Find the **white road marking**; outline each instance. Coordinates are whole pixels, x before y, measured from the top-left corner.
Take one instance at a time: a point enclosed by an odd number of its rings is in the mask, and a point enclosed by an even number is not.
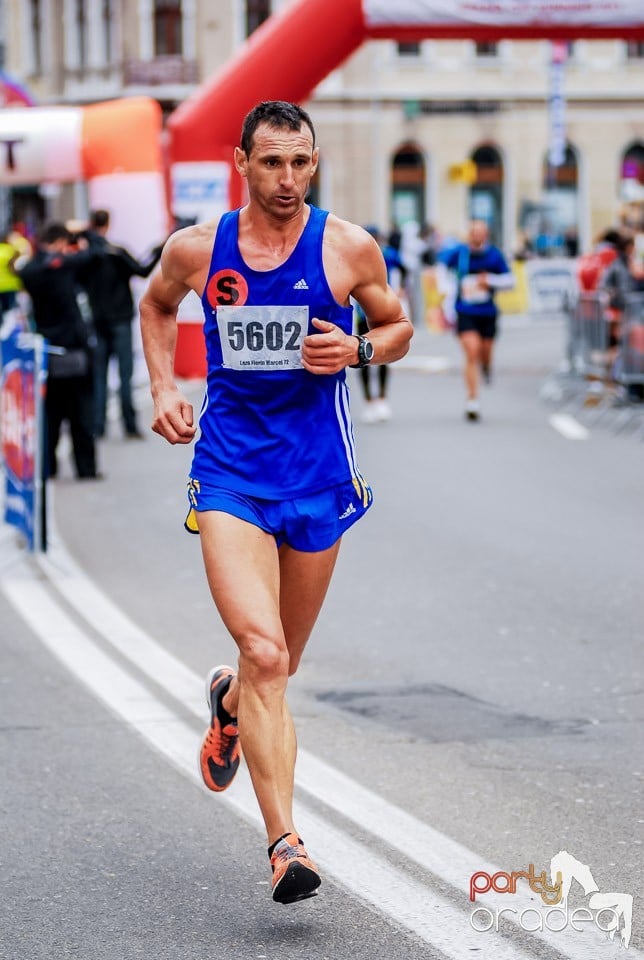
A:
[[[558,413],[550,416],[549,421],[550,425],[566,439],[577,440],[586,440],[590,435],[590,431],[569,414]]]
[[[465,913],[415,879],[316,815],[297,802],[294,811],[321,868],[355,895],[454,960],[461,960],[465,952],[474,951],[485,960],[527,960],[530,956],[499,936],[487,942],[484,935],[473,930]],[[50,596],[45,586],[32,580],[7,577],[1,581],[2,589],[12,605],[51,652],[114,713],[131,726],[190,779],[199,783],[194,756],[198,740],[193,731],[146,689],[98,648]],[[261,828],[261,820],[247,770],[242,769],[236,778],[234,790],[218,798]]]
[[[500,868],[483,860],[467,848],[430,827],[300,748],[296,773],[296,785],[446,883],[461,894],[469,895],[469,877],[477,871],[498,872]],[[54,544],[50,556],[37,560],[42,571],[68,604],[120,653],[199,718],[205,719],[202,679],[132,622],[80,569],[61,543]],[[464,913],[419,883],[416,891],[400,888],[402,900],[413,895],[415,904],[423,902],[423,918],[427,909],[434,914],[428,941],[451,956],[435,929],[436,916],[444,917],[453,934],[457,926],[459,950],[463,944],[463,929],[474,936],[474,943],[481,957],[487,956],[486,937],[493,937],[494,950],[491,956],[502,958],[499,935],[473,932]],[[358,867],[354,873],[357,885],[354,889],[345,871],[336,879],[389,915],[403,924],[425,939],[422,917],[399,910],[396,893],[389,911],[387,890],[391,883],[378,874],[378,864],[365,866],[356,852]],[[532,933],[529,938],[545,943],[570,960],[587,960],[590,951],[597,957],[615,957],[617,945],[604,939],[596,930],[580,932],[568,928],[563,931]],[[333,876],[338,862],[346,860],[339,845],[347,843],[347,836],[334,829],[338,839],[337,857],[329,851],[329,823],[313,816],[298,804],[298,820],[306,826],[307,839],[327,873]],[[184,772],[200,783],[193,765],[195,746],[186,750],[185,735],[177,747],[167,750],[154,741],[151,732],[117,710]],[[243,799],[239,797],[239,774],[233,791],[224,798],[255,823],[260,824],[256,802],[246,775]],[[519,911],[539,904],[540,899],[529,891],[515,894],[511,905]],[[167,734],[168,724],[179,731],[182,722],[170,715],[156,718],[153,723]],[[105,699],[105,673],[97,670],[97,685],[88,684],[100,698]],[[10,597],[20,592],[16,585],[25,582],[7,579],[1,584]],[[477,904],[492,909],[506,904],[485,896],[477,898]],[[373,886],[365,883],[364,868],[380,880]],[[631,947],[628,958],[644,960],[644,956]],[[392,866],[381,861],[380,866],[390,878]],[[50,610],[42,622],[57,623]],[[524,956],[515,948],[511,955],[518,960]],[[509,914],[505,918],[518,923],[518,915]],[[317,848],[327,852],[328,860],[319,856]],[[25,604],[33,612],[39,603]],[[56,654],[60,639],[51,647]],[[112,662],[96,648],[102,659]],[[73,670],[74,658],[67,665]],[[149,702],[155,699],[145,692]]]

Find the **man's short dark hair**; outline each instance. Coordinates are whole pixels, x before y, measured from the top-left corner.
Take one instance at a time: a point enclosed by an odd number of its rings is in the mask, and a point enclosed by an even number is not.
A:
[[[102,209],[91,210],[89,219],[90,225],[93,229],[100,229],[109,227],[110,217],[109,211]]]
[[[39,239],[41,243],[49,245],[54,243],[62,239],[69,241],[70,235],[64,223],[59,221],[51,221],[43,226],[39,234]]]
[[[246,116],[243,122],[241,137],[241,148],[248,158],[252,148],[255,131],[260,124],[265,123],[278,129],[286,128],[298,132],[304,124],[309,127],[313,140],[313,146],[315,146],[315,132],[312,121],[308,113],[296,104],[284,101],[264,101],[255,106]]]

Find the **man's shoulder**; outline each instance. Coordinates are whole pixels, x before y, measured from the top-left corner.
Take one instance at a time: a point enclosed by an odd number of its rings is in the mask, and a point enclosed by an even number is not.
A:
[[[194,251],[203,248],[210,250],[213,244],[220,218],[187,226],[173,232],[165,243],[165,249],[176,251],[190,250]]]
[[[217,219],[188,226],[180,229],[171,234],[164,245],[161,257],[162,267],[167,277],[183,282],[189,277],[209,264],[219,220]]]
[[[507,269],[507,261],[505,256],[503,252],[498,246],[493,245],[489,247],[489,252],[491,259],[493,259],[496,264],[503,268]]]
[[[362,227],[350,221],[342,219],[329,212],[327,220],[324,239],[335,246],[342,247],[355,253],[359,253],[361,249],[367,250],[373,247],[375,243],[372,236]]]

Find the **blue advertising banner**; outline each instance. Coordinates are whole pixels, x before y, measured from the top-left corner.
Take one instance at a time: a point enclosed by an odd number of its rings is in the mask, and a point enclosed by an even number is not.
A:
[[[30,550],[41,550],[44,541],[41,523],[43,490],[41,461],[42,453],[42,389],[46,374],[46,356],[43,337],[14,328],[0,342],[0,430],[2,442],[2,459],[6,477],[4,504],[4,521],[19,529],[24,536]]]

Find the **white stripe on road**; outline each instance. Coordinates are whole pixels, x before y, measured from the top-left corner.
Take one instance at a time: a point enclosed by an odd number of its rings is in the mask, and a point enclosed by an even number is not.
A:
[[[322,802],[449,885],[461,894],[469,895],[469,879],[475,872],[483,870],[492,875],[502,869],[364,787],[300,747],[296,769],[296,784]],[[51,583],[80,615],[121,654],[198,717],[205,720],[202,678],[166,650],[129,619],[81,570],[63,546],[59,543],[53,547],[50,557],[39,558],[39,565]],[[615,945],[604,940],[594,931],[587,931],[585,935],[568,927],[562,931],[535,933],[530,936],[547,944],[571,960],[587,960],[590,950],[598,958],[614,956]],[[515,893],[512,901],[518,913],[505,915],[508,919],[518,924],[520,911],[539,904],[540,898],[528,890]],[[495,909],[499,901],[477,896],[477,904]],[[628,960],[644,960],[631,946]],[[479,947],[483,935],[477,934]]]
[[[590,434],[589,430],[576,420],[575,418],[568,414],[559,413],[551,415],[549,419],[550,425],[566,439],[577,440],[584,440],[588,438]]]
[[[485,935],[473,930],[465,913],[418,881],[314,814],[296,802],[295,813],[321,867],[360,899],[369,903],[396,923],[406,928],[453,960],[461,960],[465,952],[472,951],[485,960],[528,960],[529,956],[501,937],[486,941]],[[43,585],[32,580],[13,577],[0,580],[2,589],[9,601],[50,651],[109,708],[131,726],[192,781],[201,782],[193,758],[199,741],[193,731],[145,688],[100,650],[58,605]],[[219,798],[261,828],[261,820],[248,774],[240,769],[234,790]]]

